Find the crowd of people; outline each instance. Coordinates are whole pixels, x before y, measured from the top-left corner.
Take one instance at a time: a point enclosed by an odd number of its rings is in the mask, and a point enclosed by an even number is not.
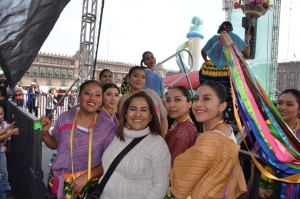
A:
[[[43,125],[43,139],[46,145],[52,149],[57,149],[57,156],[52,168],[49,179],[49,191],[59,199],[68,198],[83,198],[91,193],[100,182],[101,188],[100,199],[119,198],[177,198],[181,199],[190,198],[225,198],[229,199],[236,198],[243,193],[247,192],[247,184],[240,164],[238,155],[240,148],[231,125],[234,118],[230,110],[233,105],[228,86],[230,80],[228,71],[222,77],[207,73],[205,66],[200,70],[200,85],[192,100],[189,90],[182,86],[172,87],[164,94],[163,79],[155,69],[156,60],[152,52],[146,51],[142,56],[141,65],[132,67],[124,78],[120,89],[113,83],[111,70],[106,69],[102,70],[99,77],[99,81],[91,80],[85,82],[81,85],[78,97],[78,105],[73,106],[71,110],[60,115],[51,133],[49,132],[50,120],[43,116],[41,120]],[[283,91],[278,100],[277,107],[286,122],[299,138],[300,132],[297,118],[300,108],[300,91],[293,89]],[[217,66],[227,66],[224,57],[213,56],[209,54],[214,50],[216,38],[212,38],[203,49],[202,54],[206,62],[217,71],[223,70]],[[249,56],[249,46],[250,35],[246,35],[246,43],[231,32],[234,28],[227,22],[221,25],[218,32],[228,31],[244,56]],[[259,198],[272,198],[272,186],[267,188],[261,187],[259,193]],[[252,176],[248,183],[248,190],[251,189]],[[129,148],[133,142],[137,142],[136,146]],[[207,61],[207,55],[213,59]],[[200,122],[201,129],[197,128]]]
[[[121,88],[113,83],[112,72],[107,69],[102,70],[99,76],[99,80],[87,80],[81,84],[78,94],[73,89],[68,97],[68,111],[60,112],[52,130],[50,131],[52,116],[48,116],[59,100],[52,89],[47,95],[46,114],[40,118],[42,125],[42,138],[47,147],[57,150],[57,154],[49,175],[48,184],[49,193],[59,199],[71,198],[78,199],[89,198],[91,194],[102,193],[97,198],[106,199],[118,198],[129,199],[155,199],[174,198],[183,199],[190,198],[197,199],[216,198],[232,199],[251,191],[253,175],[247,183],[239,161],[240,144],[238,144],[231,124],[235,120],[231,111],[233,106],[229,84],[229,76],[223,56],[216,56],[219,46],[214,44],[220,40],[218,35],[210,40],[203,49],[202,54],[206,62],[199,72],[200,83],[194,97],[191,98],[190,91],[183,86],[171,87],[165,94],[163,79],[155,69],[156,60],[152,52],[146,51],[142,56],[141,65],[132,67],[127,76],[123,80]],[[292,88],[281,92],[276,106],[286,123],[294,133],[296,137],[300,140],[300,129],[298,116],[300,112],[300,91]],[[219,28],[218,33],[228,31],[244,56],[248,56],[250,49],[248,44],[251,37],[246,36],[246,43],[231,32],[233,28],[229,22],[224,22]],[[273,182],[262,175],[262,182],[259,191],[259,198],[272,198]],[[14,123],[2,123],[0,134],[0,140],[4,140],[11,136],[18,134],[18,129],[12,127]],[[2,173],[2,164],[3,158],[1,146],[0,163],[0,194],[10,190],[7,180],[7,174]],[[33,84],[28,91],[34,94],[31,99],[27,101],[27,106],[35,112],[34,108],[40,91],[37,84]],[[0,120],[4,122],[5,114],[5,107],[0,104]],[[0,87],[0,101],[5,100],[6,90]],[[261,154],[260,146],[254,146],[253,151]],[[208,64],[211,71],[219,72],[217,76],[208,72]],[[297,199],[290,193],[291,199]],[[299,185],[288,185],[292,187]]]

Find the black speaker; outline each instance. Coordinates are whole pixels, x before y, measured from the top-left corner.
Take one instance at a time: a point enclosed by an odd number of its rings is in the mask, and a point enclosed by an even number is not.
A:
[[[249,57],[245,57],[245,59],[255,59],[256,43],[257,27],[257,19],[253,18],[251,24],[250,35],[251,33],[251,38],[249,42],[250,48],[250,53]],[[250,22],[250,18],[248,17],[243,17],[242,20],[242,27],[245,28],[245,35],[246,35],[249,28]]]

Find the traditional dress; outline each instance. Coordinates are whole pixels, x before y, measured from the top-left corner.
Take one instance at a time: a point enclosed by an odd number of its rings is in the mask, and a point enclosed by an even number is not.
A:
[[[70,133],[76,112],[74,111],[68,111],[61,114],[58,118],[54,128],[52,131],[52,135],[57,143],[57,155],[52,168],[53,174],[50,176],[49,185],[52,189],[52,192],[56,194],[58,199],[71,198],[71,192],[70,185],[72,181],[71,156],[70,151]],[[92,142],[92,168],[93,168],[99,165],[102,159],[102,154],[114,138],[116,131],[116,127],[112,121],[100,115],[97,119],[96,123],[94,127]],[[77,125],[74,130],[73,145],[73,159],[75,178],[87,172],[88,166],[88,157],[89,135],[88,129],[82,127]],[[80,199],[84,197],[87,192],[89,187],[97,184],[98,179],[92,179],[83,189],[80,193],[75,196],[76,199]]]
[[[123,95],[128,94],[130,89],[129,82],[127,81],[128,75],[127,73],[127,75],[123,77],[121,85],[121,94]]]
[[[260,158],[264,162],[274,168],[276,172],[283,174],[283,178],[279,179],[280,181],[295,183],[300,183],[300,152],[299,154],[300,148],[299,141],[286,125],[279,112],[249,68],[236,45],[231,45],[225,47],[224,54],[231,69],[231,81],[233,90],[232,95],[234,102],[238,104],[239,110],[238,114],[235,109],[236,120],[240,131],[242,132],[241,119],[245,125],[245,129],[250,138],[253,133],[262,151]],[[282,182],[280,193],[282,197],[288,195],[287,198],[291,198],[292,186]],[[224,42],[228,42],[228,37],[225,32],[224,38]],[[278,179],[272,175],[269,173],[271,179]],[[293,189],[297,196],[299,190]],[[262,173],[267,172],[262,169]]]
[[[189,121],[185,121],[185,122],[178,123],[175,127],[166,134],[165,139],[166,142],[168,146],[169,150],[171,154],[171,159],[172,167],[176,157],[187,150],[189,148],[194,145],[195,142],[197,138],[197,129],[195,125]]]
[[[114,112],[114,113],[109,112],[105,110],[101,109],[100,116],[101,117],[105,117],[112,121],[116,127],[117,129],[119,125],[119,118],[118,113]]]
[[[193,199],[208,199],[212,198],[216,199],[221,198],[231,199],[236,198],[241,194],[247,190],[243,173],[239,161],[238,155],[240,146],[234,142],[234,140],[218,132],[212,131],[207,131],[197,138],[195,145],[188,149],[182,154],[177,157],[174,162],[174,165],[170,173],[170,177],[172,192],[177,199],[185,199],[190,192]]]
[[[102,163],[104,171],[103,177],[113,161],[120,152],[135,138],[146,136],[144,139],[128,152],[120,162],[111,176],[106,185],[100,198],[101,199],[162,199],[166,194],[169,184],[169,178],[168,174],[171,166],[170,154],[165,142],[161,136],[150,134],[150,129],[148,127],[142,130],[130,130],[124,127],[124,136],[125,142],[116,137],[114,139],[107,149],[103,154]]]
[[[300,184],[294,184],[286,183],[282,183],[281,192],[286,194],[284,198],[293,199],[298,199],[296,198],[300,196]],[[273,186],[274,180],[268,178],[262,174],[261,175],[260,188],[265,189],[273,189]],[[253,186],[253,180],[251,176],[247,184],[247,189],[248,191],[245,197],[243,198],[247,199],[250,199],[251,193]],[[260,156],[262,155],[262,151],[260,146],[259,145],[257,141],[251,151],[251,152],[259,155]],[[274,172],[270,166],[265,166],[264,168],[269,172],[273,174],[274,176]],[[296,137],[300,140],[300,129],[298,129],[296,133]],[[285,191],[287,190],[287,187],[289,191]]]
[[[231,124],[234,122],[233,108],[231,107],[233,106],[230,91],[231,93],[230,84],[230,68],[227,64],[227,61],[224,52],[224,45],[221,40],[219,35],[215,35],[207,42],[203,49],[207,55],[211,59],[204,63],[201,67],[199,74],[199,78],[200,84],[208,80],[214,80],[219,82],[223,84],[226,88],[229,94],[228,107],[225,111],[225,117],[226,123]],[[233,42],[237,45],[241,52],[245,50],[248,46],[239,36],[231,32],[228,32]]]
[[[146,75],[146,81],[143,89],[149,89],[153,90],[162,98],[164,98],[164,82],[162,77],[158,72],[150,70],[151,69],[145,69]],[[130,86],[128,80],[127,82],[128,75],[128,73],[124,78],[123,76],[121,87],[121,91],[122,95],[125,95],[129,93],[130,91]]]
[[[162,76],[157,72],[155,71],[149,70],[151,69],[146,69],[146,81],[143,89],[149,89],[153,90],[162,98],[164,98],[164,84]]]

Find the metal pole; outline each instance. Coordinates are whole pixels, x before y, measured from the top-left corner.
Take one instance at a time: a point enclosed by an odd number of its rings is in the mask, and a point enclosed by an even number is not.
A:
[[[72,88],[77,82],[81,80],[80,75],[82,73],[82,69],[79,73],[77,78],[70,87],[67,91],[57,103],[51,111],[46,117],[49,118],[55,110],[59,104],[63,101],[65,97]]]
[[[155,66],[155,67],[159,66],[168,61],[175,56],[183,52],[184,51],[188,53],[191,59],[191,65],[193,65],[193,59],[192,55],[188,50],[184,49],[183,49],[179,51],[166,59],[161,62],[157,63]]]
[[[181,63],[183,67],[184,73],[186,74],[186,78],[190,87],[191,96],[193,97],[193,93],[192,90],[193,90],[190,80],[188,76],[188,74],[191,70],[192,66],[188,72],[187,73],[185,66],[184,68],[183,61],[181,55],[182,54],[179,54],[179,58]]]
[[[102,4],[100,18],[99,24],[98,35],[97,41],[96,52],[95,57],[93,70],[92,79],[95,79],[95,73],[97,60],[98,50],[100,38],[100,35],[102,23],[103,14],[104,6],[104,0],[102,0]]]

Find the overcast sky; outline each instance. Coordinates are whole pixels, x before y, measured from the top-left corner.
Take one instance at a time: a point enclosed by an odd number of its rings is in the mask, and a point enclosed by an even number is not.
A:
[[[204,20],[203,29],[204,38],[203,40],[202,47],[209,38],[216,34],[218,27],[225,19],[225,13],[222,9],[222,0],[208,0],[204,1],[196,0],[110,0],[105,2],[99,50],[98,59],[117,61],[135,64],[139,64],[143,51],[152,51],[156,57],[158,62],[163,60],[176,52],[177,47],[187,40],[186,35],[189,30],[191,18],[197,15]],[[41,49],[42,52],[47,52],[61,54],[74,55],[79,48],[81,19],[82,11],[82,0],[71,0],[64,10],[52,31]],[[297,21],[300,17],[300,0],[295,1],[282,1],[279,55],[278,61],[281,62],[285,60],[296,60],[300,55],[300,45],[295,45],[300,43],[299,31],[300,27],[296,25]],[[166,67],[176,70],[178,70],[174,59]],[[98,17],[100,14],[101,0],[98,0]],[[290,13],[291,4],[293,8]]]

